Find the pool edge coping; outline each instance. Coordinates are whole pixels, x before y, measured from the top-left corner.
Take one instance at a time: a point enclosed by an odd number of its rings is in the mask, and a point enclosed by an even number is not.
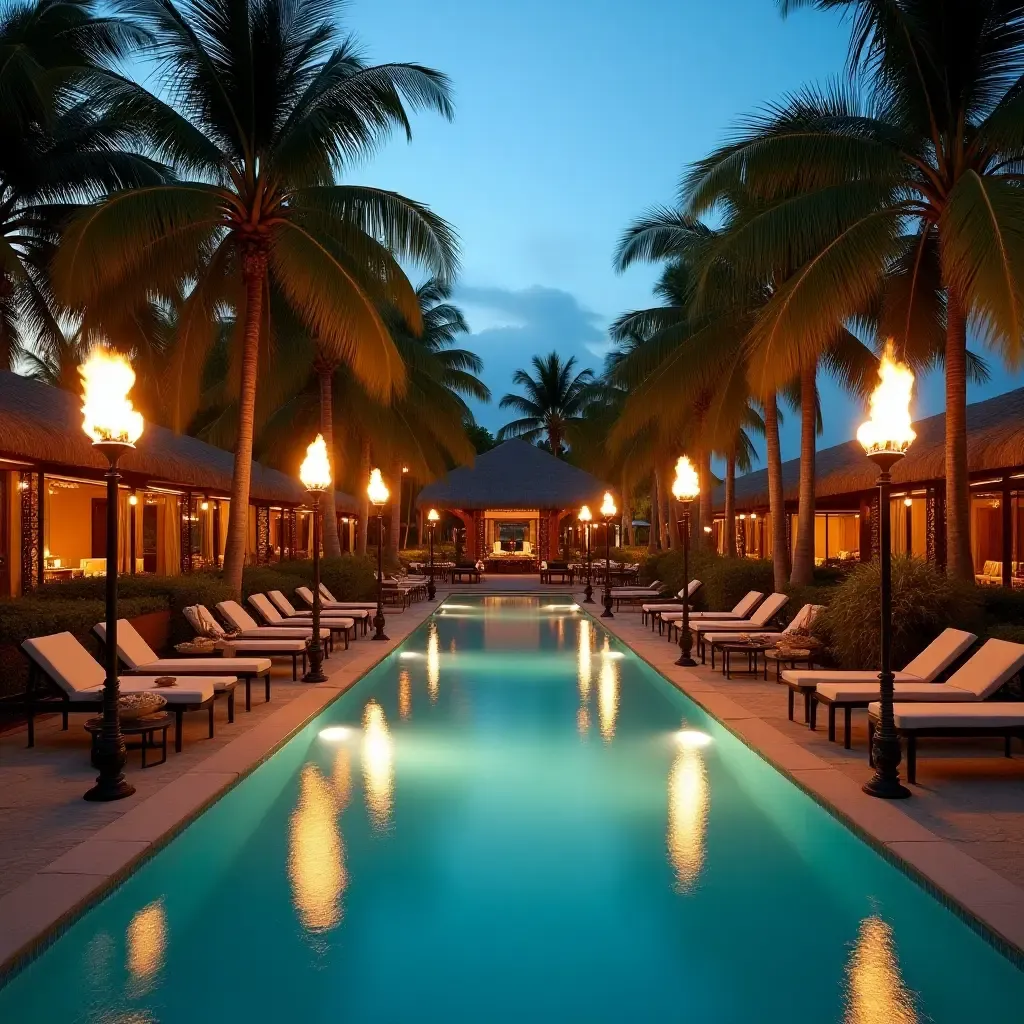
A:
[[[439,595],[435,602],[424,601],[419,617],[403,620],[412,624],[400,639],[393,638],[380,650],[380,654],[343,683],[331,683],[332,675],[326,683],[310,684],[308,691],[298,695],[259,723],[165,785],[121,816],[77,843],[55,860],[43,866],[25,881],[0,897],[0,904],[26,894],[40,876],[58,875],[97,879],[93,885],[61,907],[0,961],[0,990],[63,935],[72,926],[178,836],[193,822],[275,754],[329,706],[360,682],[398,648],[441,607],[450,594]],[[206,776],[208,780],[229,776],[198,801],[190,804],[180,815],[170,818],[163,830],[117,868],[107,873],[52,871],[55,864],[91,843],[105,842],[104,833],[119,826],[127,815],[149,807],[161,808],[167,789],[194,776]],[[252,734],[262,729],[271,734],[262,749],[251,756],[237,771],[204,769],[204,765],[226,756],[236,744],[252,743]],[[304,701],[310,707],[298,709],[294,706]],[[337,675],[343,674],[347,666],[340,666]],[[131,843],[128,839],[108,841]],[[296,711],[304,712],[295,720]],[[309,700],[314,695],[322,699]]]
[[[1024,972],[1024,944],[1008,936],[977,906],[973,907],[944,888],[941,880],[904,857],[892,845],[913,841],[883,840],[844,811],[797,773],[806,770],[787,768],[754,740],[737,729],[705,703],[702,697],[712,696],[733,700],[716,685],[712,694],[687,690],[684,680],[673,679],[657,664],[652,661],[598,613],[583,606],[580,610],[614,636],[657,675],[689,699],[740,742],[809,797],[863,842],[954,914],[973,931],[1020,970]],[[951,850],[977,865],[982,871],[991,873],[1020,894],[1019,901],[1024,912],[1024,890],[908,816],[907,821],[930,836],[926,843]],[[796,751],[818,757],[778,730],[771,722],[748,710],[746,716],[738,721],[756,721],[778,733],[782,741]],[[865,807],[873,806],[877,799],[864,795]],[[838,772],[830,763],[824,762],[830,770]]]

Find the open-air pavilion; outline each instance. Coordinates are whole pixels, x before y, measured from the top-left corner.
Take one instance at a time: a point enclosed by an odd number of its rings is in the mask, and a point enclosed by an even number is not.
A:
[[[563,519],[575,515],[583,503],[597,509],[606,485],[588,473],[521,439],[512,439],[477,457],[472,466],[456,468],[421,490],[416,502],[421,509],[434,508],[454,514],[465,526],[466,557],[482,561],[491,572],[534,572],[540,561],[557,558]]]

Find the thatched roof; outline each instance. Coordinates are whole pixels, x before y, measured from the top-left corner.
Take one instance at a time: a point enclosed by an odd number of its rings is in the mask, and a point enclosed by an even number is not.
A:
[[[80,397],[11,372],[0,371],[0,457],[29,461],[64,471],[78,470],[92,477],[106,469],[106,460],[95,451],[83,430]],[[145,483],[206,492],[229,494],[234,460],[233,453],[153,424],[148,424],[134,451],[125,454],[118,467],[140,487]],[[296,478],[253,462],[250,492],[253,501],[302,504],[308,497]],[[338,511],[353,513],[358,510],[355,498],[336,491]]]
[[[967,443],[969,472],[982,473],[1024,466],[1024,392],[1023,388],[967,406]],[[877,470],[865,455],[862,447],[855,440],[817,452],[815,460],[816,497],[851,495],[872,489],[877,484]],[[945,475],[945,413],[915,421],[917,437],[906,456],[892,470],[894,485],[914,485],[942,479]],[[736,478],[736,501],[738,509],[768,507],[767,470],[760,470]],[[784,493],[787,500],[797,500],[800,459],[792,459],[783,464]],[[714,508],[724,508],[724,485],[714,491]]]
[[[490,509],[535,509],[558,510],[576,507],[584,503],[599,504],[606,486],[590,474],[520,439],[510,439],[476,458],[472,466],[457,468],[422,489],[417,499],[417,505],[471,510]]]

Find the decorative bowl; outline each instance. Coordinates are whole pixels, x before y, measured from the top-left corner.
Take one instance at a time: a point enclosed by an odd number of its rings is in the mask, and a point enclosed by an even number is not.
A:
[[[139,692],[120,695],[118,703],[120,717],[124,721],[131,721],[151,716],[160,712],[166,705],[166,699],[159,694],[148,690]]]

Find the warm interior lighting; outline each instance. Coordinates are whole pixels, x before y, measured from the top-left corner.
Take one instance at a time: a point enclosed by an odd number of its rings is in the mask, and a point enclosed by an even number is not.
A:
[[[22,491],[28,490],[29,486],[28,481],[22,480],[18,482],[18,489]]]
[[[579,511],[578,516],[578,521],[585,523],[590,523],[592,520],[592,513],[587,505],[583,505]]]
[[[908,508],[912,507],[913,503],[913,499],[909,496],[904,499],[904,505]]]
[[[756,512],[750,514],[750,518],[755,521],[758,517]]]
[[[430,523],[434,523],[439,522],[440,516],[437,510],[432,507],[427,514],[427,518]]]
[[[367,488],[367,492],[370,502],[376,506],[382,506],[387,503],[390,493],[383,480],[380,469],[376,468],[372,470],[370,480]]]
[[[383,709],[375,700],[370,700],[364,708],[363,723],[364,730],[362,752],[365,799],[372,825],[379,830],[385,830],[389,822],[392,803],[394,779],[393,762],[393,747],[388,725]]]
[[[703,531],[706,533],[710,534],[712,531],[712,527],[708,525],[707,525],[703,527]]]
[[[201,511],[208,511],[210,506],[209,500],[202,500],[200,507]]]
[[[740,514],[738,518],[741,520],[745,520],[747,518],[746,515],[747,514]]]
[[[135,374],[126,357],[100,347],[93,349],[85,363],[77,368],[83,383],[83,428],[96,444],[103,442],[133,445],[142,434],[144,425],[142,414],[134,410],[128,395],[135,381]]]
[[[325,441],[321,433],[316,438],[307,448],[306,456],[300,468],[299,475],[301,481],[306,490],[311,492],[320,493],[330,488],[332,480],[329,459]]]
[[[402,473],[405,474],[409,472],[409,470],[407,466],[403,466],[402,469]]]
[[[617,508],[613,498],[611,492],[605,492],[602,506],[600,512],[603,517],[609,518],[614,517],[617,513]]]
[[[700,491],[699,475],[687,456],[683,455],[677,460],[675,478],[672,485],[672,492],[677,500],[685,502],[691,501],[699,495]]]
[[[136,507],[138,503],[138,498],[136,494],[131,494],[128,499],[130,507]]]
[[[341,897],[347,882],[342,841],[338,825],[338,804],[334,789],[315,764],[307,764],[301,773],[299,799],[290,821],[288,871],[294,904],[303,927],[311,933],[321,933],[334,927],[341,918]]]
[[[909,409],[914,381],[914,375],[908,366],[895,360],[892,354],[892,341],[887,344],[879,368],[880,382],[870,397],[870,410],[869,419],[861,425],[857,432],[857,439],[869,455],[884,452],[891,452],[897,455],[904,454],[917,435],[912,427]]]

